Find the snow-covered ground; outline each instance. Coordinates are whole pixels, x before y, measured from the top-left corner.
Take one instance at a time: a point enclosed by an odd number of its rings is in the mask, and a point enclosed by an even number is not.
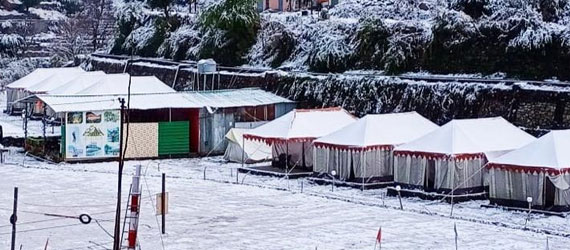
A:
[[[478,207],[485,201],[462,203],[454,207],[454,217],[449,216],[450,204],[403,198],[404,211],[400,211],[397,198],[384,196],[385,190],[362,191],[348,188],[338,188],[331,192],[330,186],[313,185],[304,180],[289,180],[240,174],[236,185],[235,169],[239,164],[225,163],[219,156],[209,158],[142,161],[130,161],[126,163],[123,190],[127,190],[135,164],[143,165],[143,199],[139,229],[141,249],[169,249],[372,249],[378,227],[383,227],[383,249],[454,249],[454,237],[453,224],[457,224],[459,249],[544,249],[548,237],[550,249],[567,249],[570,237],[558,236],[570,232],[567,218],[532,215],[528,225],[529,230],[523,230],[526,214]],[[18,245],[22,244],[24,249],[41,249],[49,237],[49,249],[111,249],[111,238],[102,229],[112,232],[117,162],[86,164],[63,164],[55,165],[39,162],[12,151],[8,158],[8,163],[0,167],[0,191],[4,194],[0,199],[0,248],[7,248],[10,241],[10,228],[8,223],[11,207],[13,186],[19,186],[19,207]],[[154,194],[160,191],[160,172],[167,173],[167,188],[170,198],[166,227],[167,235],[160,236],[157,219],[154,215]],[[42,212],[76,216],[82,213],[88,213],[99,222],[83,225],[76,220],[44,216]],[[546,236],[541,230],[550,230],[557,235]],[[205,170],[207,180],[203,180]]]

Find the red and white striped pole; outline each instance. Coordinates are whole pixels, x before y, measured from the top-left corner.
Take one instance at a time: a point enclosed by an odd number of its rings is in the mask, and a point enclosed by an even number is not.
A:
[[[128,248],[133,250],[136,248],[139,211],[141,190],[140,186],[141,166],[137,164],[136,169],[135,176],[133,176],[132,181],[131,204],[129,221],[128,244]]]

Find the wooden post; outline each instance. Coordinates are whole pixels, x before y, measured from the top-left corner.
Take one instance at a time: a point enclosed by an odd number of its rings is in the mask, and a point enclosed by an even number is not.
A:
[[[10,216],[10,221],[12,225],[11,250],[15,250],[16,236],[16,229],[17,215],[17,211],[18,191],[18,187],[14,187],[14,194],[13,213],[11,217]]]
[[[114,239],[113,250],[120,250],[120,234],[121,236],[120,228],[121,214],[120,216],[121,210],[121,196],[122,176],[123,168],[124,164],[123,153],[124,144],[123,146],[124,118],[125,102],[124,98],[119,98],[119,102],[121,103],[120,120],[120,136],[119,155],[119,159],[117,195],[117,201],[115,215]]]
[[[162,197],[161,201],[162,221],[162,234],[165,234],[165,218],[166,210],[165,212],[166,204],[166,197],[165,178],[165,173],[162,173]]]

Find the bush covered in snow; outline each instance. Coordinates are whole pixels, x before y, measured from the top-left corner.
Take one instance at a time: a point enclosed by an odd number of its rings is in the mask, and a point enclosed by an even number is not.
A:
[[[243,63],[256,66],[324,72],[338,72],[362,69],[381,70],[388,73],[397,74],[402,72],[427,70],[436,73],[476,73],[491,74],[497,72],[506,72],[510,77],[570,79],[570,37],[570,0],[416,0],[412,1],[392,0],[344,0],[329,11],[330,18],[322,20],[317,13],[305,17],[298,13],[279,13],[263,12],[258,18],[253,0],[208,0],[199,2],[201,13],[198,19],[195,14],[180,15],[180,8],[171,8],[178,14],[177,19],[182,25],[164,30],[161,44],[157,47],[161,32],[156,26],[152,27],[160,13],[152,12],[145,3],[136,1],[125,2],[121,9],[118,20],[119,34],[116,39],[114,53],[130,53],[125,48],[126,37],[135,44],[135,48],[158,48],[158,56],[177,59],[198,59],[212,57],[224,65],[237,65]]]

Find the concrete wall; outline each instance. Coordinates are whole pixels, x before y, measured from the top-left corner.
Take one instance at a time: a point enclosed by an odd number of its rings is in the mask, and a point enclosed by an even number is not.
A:
[[[570,85],[542,83],[517,83],[513,81],[476,81],[472,82],[448,80],[433,81],[406,79],[398,77],[358,76],[350,76],[335,74],[317,76],[305,74],[277,73],[273,72],[261,73],[223,72],[216,76],[215,88],[230,88],[259,87],[298,102],[298,108],[341,106],[359,116],[371,113],[385,113],[410,111],[414,110],[439,124],[443,124],[454,118],[468,118],[501,116],[518,126],[526,128],[535,135],[540,135],[551,129],[565,129],[570,127]],[[136,63],[127,71],[134,75],[154,75],[169,84],[173,83],[176,67],[147,63]],[[110,72],[122,72],[125,61],[93,58],[90,63],[92,69]],[[192,67],[179,71],[175,87],[179,90],[186,89],[196,89],[196,76]],[[206,86],[211,87],[211,78],[208,78]]]

